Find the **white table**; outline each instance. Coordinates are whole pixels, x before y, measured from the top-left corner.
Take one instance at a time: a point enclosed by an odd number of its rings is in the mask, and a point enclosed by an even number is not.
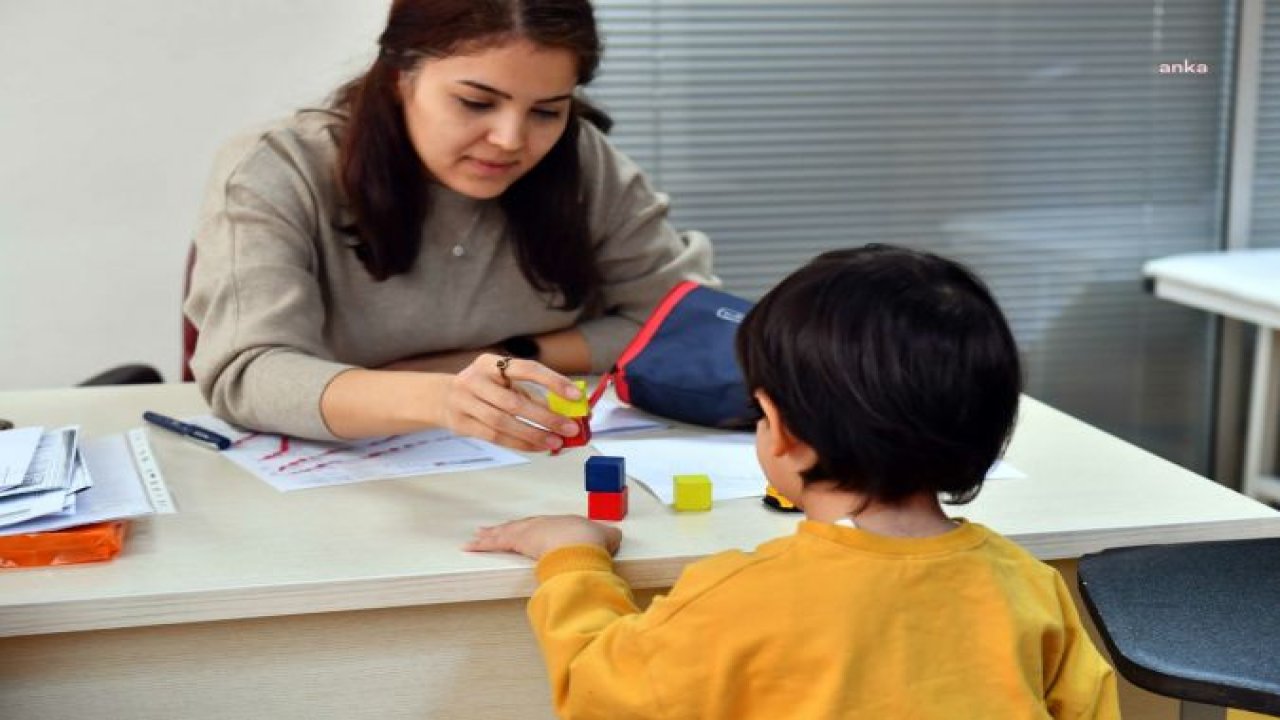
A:
[[[1182,254],[1150,261],[1143,268],[1144,274],[1152,279],[1157,297],[1256,325],[1258,329],[1255,347],[1243,469],[1243,491],[1250,496],[1280,501],[1280,479],[1268,469],[1274,458],[1277,418],[1280,414],[1280,367],[1275,350],[1277,333],[1280,329],[1280,248]]]
[[[544,671],[524,617],[524,600],[534,587],[528,562],[515,556],[467,554],[458,550],[475,526],[534,513],[581,512],[585,506],[581,469],[585,448],[494,471],[399,479],[281,494],[206,448],[166,433],[151,432],[152,445],[180,512],[137,522],[121,556],[104,564],[0,572],[0,715],[9,720],[57,717],[186,718],[550,718]],[[1148,543],[1280,536],[1280,513],[1038,403],[1024,398],[1018,430],[1006,457],[1030,478],[990,482],[975,502],[954,512],[994,527],[1045,559],[1072,559],[1101,548]],[[619,571],[640,589],[668,588],[688,561],[725,548],[746,548],[792,531],[797,517],[767,512],[756,498],[721,502],[708,514],[675,514],[637,486],[627,520]],[[168,385],[0,393],[0,415],[23,424],[81,423],[89,437],[138,427],[144,408],[182,417],[207,411],[192,385]]]

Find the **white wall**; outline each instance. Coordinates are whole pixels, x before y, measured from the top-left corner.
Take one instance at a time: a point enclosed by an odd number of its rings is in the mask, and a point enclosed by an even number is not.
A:
[[[318,101],[368,63],[389,4],[388,0],[221,0],[201,3],[190,0],[0,0],[0,390],[72,385],[109,366],[129,362],[152,363],[171,381],[180,378],[180,295],[185,256],[213,153],[220,143],[241,128],[287,114],[294,107]]]

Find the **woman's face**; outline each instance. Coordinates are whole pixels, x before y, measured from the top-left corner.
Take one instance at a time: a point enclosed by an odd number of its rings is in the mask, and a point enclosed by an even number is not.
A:
[[[413,145],[431,177],[460,194],[479,199],[495,198],[533,167],[549,152],[566,127],[572,94],[577,83],[576,59],[570,50],[540,47],[523,38],[477,52],[425,60],[414,70],[401,76],[400,88],[407,128]]]

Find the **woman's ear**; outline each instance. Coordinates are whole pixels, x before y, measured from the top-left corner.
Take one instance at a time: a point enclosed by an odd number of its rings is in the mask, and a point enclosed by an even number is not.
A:
[[[796,472],[801,472],[810,468],[817,462],[817,455],[811,446],[794,435],[787,426],[771,398],[762,390],[756,390],[754,395],[763,413],[766,426],[763,430],[767,444],[767,452],[772,456],[782,459],[793,467]]]
[[[395,100],[397,104],[403,106],[412,95],[412,83],[415,76],[414,72],[397,69],[394,70],[393,85]]]

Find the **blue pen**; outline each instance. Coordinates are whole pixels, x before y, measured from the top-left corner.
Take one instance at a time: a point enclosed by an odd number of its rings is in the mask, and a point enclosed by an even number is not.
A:
[[[230,447],[232,443],[230,439],[213,431],[160,414],[147,410],[143,415],[143,419],[152,424],[175,433],[215,446],[219,450],[224,450]]]

